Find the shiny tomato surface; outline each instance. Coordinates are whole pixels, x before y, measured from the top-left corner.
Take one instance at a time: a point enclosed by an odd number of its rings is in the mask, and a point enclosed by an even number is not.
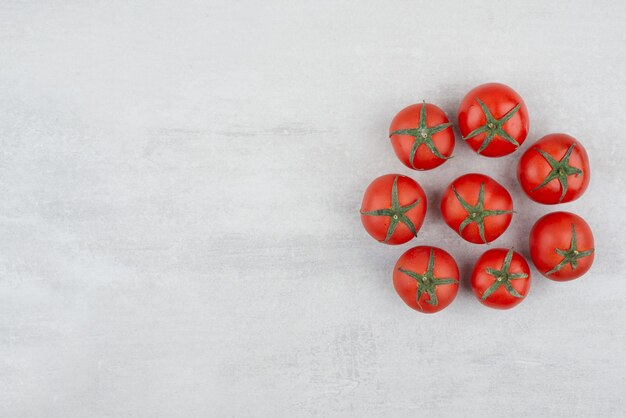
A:
[[[456,297],[459,285],[459,269],[453,257],[448,253],[440,248],[427,246],[418,246],[408,250],[398,259],[393,271],[393,281],[394,287],[398,294],[408,306],[420,312],[427,313],[432,313],[440,311],[448,306]]]
[[[394,117],[389,129],[389,135],[394,151],[402,163],[408,167],[417,170],[429,170],[439,166],[450,158],[455,146],[455,139],[452,127],[444,111],[435,105],[428,103],[412,104],[403,109]]]
[[[381,242],[393,245],[402,244],[407,242],[416,236],[423,223],[427,207],[427,200],[424,191],[417,182],[406,176],[395,174],[388,174],[377,178],[367,187],[361,204],[361,221],[366,230],[372,237]]]
[[[476,297],[483,305],[497,309],[509,309],[519,304],[529,292],[531,284],[531,275],[529,265],[522,255],[510,249],[496,248],[487,251],[481,255],[474,267],[471,278],[471,286]]]
[[[594,258],[594,239],[591,229],[585,220],[578,215],[568,212],[554,212],[541,217],[533,226],[530,233],[530,252],[532,261],[539,272],[547,278],[557,281],[566,281],[575,279],[583,275],[591,268]]]
[[[539,203],[548,204],[554,204],[570,202],[579,198],[586,190],[590,180],[590,171],[588,155],[582,144],[573,137],[562,133],[555,133],[544,136],[527,149],[521,158],[518,165],[517,176],[523,190],[529,198]]]
[[[458,110],[458,122],[460,131],[463,138],[471,147],[475,151],[481,155],[489,157],[502,157],[515,151],[526,139],[529,129],[529,119],[527,107],[519,94],[511,88],[503,84],[497,83],[489,83],[474,87],[463,99]]]
[[[488,176],[482,174],[471,173],[462,176],[454,180],[444,191],[440,207],[445,223],[464,239],[470,242],[480,244],[491,242],[503,234],[511,222],[513,211],[513,202],[511,196],[503,186]]]

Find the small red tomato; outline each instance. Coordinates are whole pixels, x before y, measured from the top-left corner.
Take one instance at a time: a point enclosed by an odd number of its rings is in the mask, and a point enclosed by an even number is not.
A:
[[[389,135],[392,145],[397,156],[403,164],[410,168],[418,170],[430,170],[442,164],[451,157],[455,144],[455,139],[451,124],[443,110],[432,104],[423,102],[423,104],[413,104],[400,111],[394,118],[390,126]]]
[[[475,265],[471,278],[471,285],[476,297],[483,305],[497,309],[509,309],[519,304],[526,296],[530,289],[531,277],[529,266],[524,257],[511,249],[498,248],[486,251],[478,260]]]
[[[394,287],[399,295],[409,307],[424,313],[432,313],[440,311],[449,305],[457,295],[459,284],[459,270],[454,258],[447,252],[439,248],[427,246],[418,246],[408,250],[399,258],[394,268],[393,275]]]
[[[513,204],[511,196],[505,188],[493,179],[485,175],[472,173],[461,176],[452,182],[444,192],[441,204],[441,213],[446,223],[464,239],[472,243],[483,244],[493,241],[501,235],[508,227],[511,221],[513,210]]]
[[[530,233],[530,250],[531,258],[538,271],[547,278],[557,281],[566,281],[575,279],[586,273],[590,268],[594,259],[594,239],[591,229],[584,219],[577,215],[567,212],[554,212],[541,217],[534,225]]]
[[[569,202],[577,199],[583,194],[589,184],[590,176],[589,160],[585,148],[574,138],[561,132],[544,136],[536,142],[522,155],[518,167],[517,175],[521,186],[525,193],[534,201],[545,204],[555,204]]]
[[[367,187],[363,199],[361,209],[361,220],[367,232],[378,241],[393,245],[406,243],[416,236],[423,222],[427,206],[426,194],[417,182],[406,176],[395,174],[388,174],[377,178]]]
[[[520,95],[508,86],[498,83],[487,83],[474,88],[462,100],[458,114],[458,120],[460,131],[464,140],[479,154],[489,157],[500,157],[512,153],[523,143],[527,136],[529,128],[529,121],[527,108]]]

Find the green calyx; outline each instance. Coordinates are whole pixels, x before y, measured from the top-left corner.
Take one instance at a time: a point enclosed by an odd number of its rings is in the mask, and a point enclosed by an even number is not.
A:
[[[562,269],[565,265],[569,264],[572,270],[576,269],[578,265],[578,259],[589,256],[595,252],[593,248],[589,250],[580,251],[577,246],[577,239],[575,227],[573,223],[571,225],[572,230],[572,234],[571,243],[569,249],[564,250],[556,248],[555,252],[562,256],[563,256],[563,260],[554,267],[554,268],[544,274],[552,274]]]
[[[421,307],[420,300],[422,294],[427,293],[429,297],[427,303],[433,306],[438,306],[438,301],[436,293],[436,287],[440,285],[459,283],[458,280],[451,278],[438,278],[434,276],[434,264],[435,262],[434,251],[431,247],[427,269],[423,274],[401,268],[401,267],[397,270],[404,274],[405,274],[414,279],[418,284],[416,299],[418,306]]]
[[[442,155],[435,145],[432,138],[433,135],[446,129],[452,125],[451,123],[446,123],[431,127],[427,127],[427,117],[426,104],[424,100],[421,109],[419,123],[417,128],[407,129],[402,129],[394,131],[390,134],[390,138],[394,135],[408,135],[413,137],[414,141],[411,149],[409,158],[412,168],[417,169],[414,164],[414,159],[416,152],[420,145],[424,144],[437,158],[444,159],[453,158]]]
[[[480,300],[485,300],[499,288],[499,287],[504,286],[507,291],[513,296],[517,298],[523,298],[523,296],[517,292],[510,282],[512,280],[528,278],[528,274],[522,273],[510,273],[509,271],[514,249],[510,249],[506,255],[501,269],[499,270],[489,268],[485,269],[487,273],[495,278],[494,283],[486,290]]]
[[[486,133],[485,139],[477,151],[478,155],[488,146],[495,136],[498,136],[503,139],[512,144],[517,148],[519,147],[519,143],[506,132],[503,128],[504,124],[515,115],[521,106],[519,103],[501,118],[497,119],[493,116],[491,112],[484,102],[477,98],[476,98],[487,119],[485,125],[475,129],[462,139],[466,140],[482,133]]]
[[[568,149],[563,158],[559,161],[555,160],[552,156],[539,148],[535,148],[536,151],[542,155],[551,167],[551,171],[546,177],[541,184],[532,190],[533,192],[548,184],[552,180],[556,179],[560,182],[562,191],[558,202],[561,203],[568,189],[568,177],[571,175],[579,176],[582,174],[582,170],[569,165],[569,160],[572,152],[575,146],[574,142]]]
[[[459,235],[461,235],[463,230],[471,223],[476,223],[478,228],[480,237],[486,245],[487,241],[485,237],[484,224],[484,217],[514,213],[512,211],[504,210],[488,210],[484,209],[484,183],[481,183],[478,197],[476,205],[472,206],[459,195],[454,186],[451,187],[456,197],[464,209],[467,211],[468,215],[461,223],[459,227]]]
[[[417,236],[417,232],[415,226],[411,220],[406,214],[409,211],[415,207],[420,203],[421,199],[418,199],[414,202],[405,206],[400,206],[397,187],[398,176],[396,176],[392,188],[392,204],[391,208],[380,209],[372,211],[361,211],[361,215],[374,216],[389,216],[391,221],[388,227],[386,238],[383,242],[388,242],[395,230],[398,224],[401,223],[405,224],[410,230],[414,236]]]

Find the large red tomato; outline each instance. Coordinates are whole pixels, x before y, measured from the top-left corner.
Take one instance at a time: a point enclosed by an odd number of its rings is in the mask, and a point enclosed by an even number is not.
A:
[[[427,206],[426,194],[417,182],[406,176],[395,174],[389,174],[377,178],[367,187],[363,199],[361,209],[361,220],[367,232],[378,241],[393,245],[407,242],[416,236],[423,222]]]
[[[455,144],[455,138],[451,124],[443,110],[432,104],[423,102],[423,104],[413,104],[403,109],[394,117],[389,130],[389,136],[395,152],[397,156],[403,164],[410,168],[418,170],[429,170],[442,164],[451,157]]]
[[[441,213],[446,223],[464,239],[470,242],[480,244],[491,242],[500,236],[508,227],[511,221],[513,210],[512,198],[506,189],[494,180],[486,175],[473,173],[461,176],[452,182],[444,192],[441,204]]]
[[[526,296],[530,289],[531,281],[530,268],[524,257],[511,249],[496,248],[487,251],[477,260],[471,278],[471,285],[476,297],[482,304],[495,309],[509,309],[520,303]]]
[[[497,83],[487,83],[474,88],[465,96],[460,105],[458,116],[459,127],[463,138],[477,153],[489,157],[500,157],[512,153],[523,143],[527,136],[529,128],[529,121],[527,108],[520,95],[511,88],[503,84]]]
[[[409,307],[424,313],[432,313],[440,311],[449,305],[457,295],[459,284],[459,272],[457,264],[451,255],[440,248],[425,246],[419,246],[407,250],[398,260],[393,271],[393,283],[398,294]]]
[[[589,270],[594,260],[594,239],[591,229],[584,219],[577,215],[567,212],[554,212],[541,217],[534,225],[530,233],[530,248],[531,258],[538,271],[547,278],[557,281],[566,281],[575,279],[581,276]]]
[[[544,136],[536,142],[522,155],[518,167],[517,175],[521,186],[525,193],[533,200],[540,203],[549,204],[565,203],[575,200],[583,194],[589,184],[590,176],[589,160],[585,148],[574,138],[561,132]]]

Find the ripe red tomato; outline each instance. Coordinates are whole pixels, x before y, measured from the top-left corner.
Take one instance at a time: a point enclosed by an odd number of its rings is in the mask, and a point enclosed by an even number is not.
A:
[[[457,295],[459,284],[459,270],[454,258],[448,253],[440,248],[425,246],[418,246],[408,250],[399,258],[394,268],[393,275],[394,287],[399,295],[409,307],[424,313],[432,313],[440,311],[449,305]]]
[[[528,112],[524,102],[519,94],[506,85],[498,83],[487,83],[474,88],[465,96],[460,105],[458,116],[459,127],[463,138],[477,153],[489,157],[500,157],[512,153],[523,143],[527,136],[529,128]]]
[[[451,157],[455,144],[455,139],[451,124],[443,110],[432,104],[423,102],[423,104],[413,104],[400,111],[394,118],[390,126],[389,135],[392,145],[397,156],[403,164],[410,168],[418,170],[430,170],[442,164]]]
[[[536,142],[522,155],[518,167],[517,175],[521,186],[525,193],[534,201],[545,204],[555,204],[569,202],[577,199],[583,194],[589,184],[590,176],[589,160],[585,148],[574,138],[561,132],[544,136]]]
[[[524,257],[511,249],[498,248],[486,251],[476,262],[471,278],[471,285],[476,297],[483,305],[497,309],[509,309],[520,303],[526,296],[530,289],[531,277],[529,266]]]
[[[530,233],[530,248],[531,258],[538,271],[547,278],[557,281],[566,281],[575,279],[586,273],[590,268],[594,259],[594,239],[591,229],[584,219],[577,215],[567,212],[554,212],[541,217],[534,225]]]
[[[444,192],[441,204],[441,213],[446,223],[464,239],[470,242],[480,244],[488,243],[499,237],[508,227],[511,221],[513,210],[512,198],[506,189],[494,180],[486,175],[473,173],[461,176],[452,182]]]
[[[425,193],[417,182],[406,176],[395,174],[388,174],[377,178],[367,187],[363,199],[361,209],[361,220],[367,232],[374,238],[381,242],[394,245],[407,242],[416,236],[423,222],[427,207],[427,201]]]

